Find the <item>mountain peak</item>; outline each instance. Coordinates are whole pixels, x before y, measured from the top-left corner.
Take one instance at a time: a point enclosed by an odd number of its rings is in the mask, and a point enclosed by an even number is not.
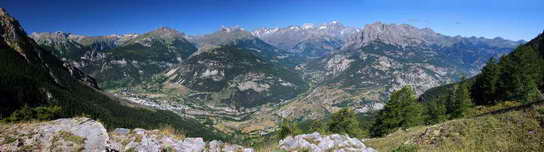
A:
[[[172,28],[165,26],[161,26],[163,27],[160,27],[154,31],[158,31],[173,32],[178,32],[178,31]]]
[[[148,33],[160,34],[160,35],[164,34],[169,35],[173,34],[176,35],[184,35],[184,33],[180,32],[175,29],[169,27],[164,26],[160,27]]]
[[[375,26],[373,27],[378,26],[385,26],[385,23],[384,23],[380,21],[377,21],[370,24],[368,24],[364,27],[369,26]]]
[[[4,8],[0,8],[0,16],[4,16],[7,15],[7,12]],[[8,16],[9,16],[9,15],[8,14]]]
[[[343,26],[343,24],[341,22],[334,20],[333,21],[326,23],[325,24],[325,25],[334,26]]]
[[[222,27],[221,27],[220,31],[223,32],[246,32],[244,29],[239,26],[226,27],[224,26]]]
[[[18,40],[23,38],[26,34],[26,33],[21,27],[18,21],[9,15],[5,9],[1,8],[0,9],[0,22],[2,30],[1,28],[0,34],[2,34],[2,38],[6,41],[8,42]]]
[[[169,27],[164,27],[164,26],[154,30],[141,35],[133,34],[125,34],[118,38],[126,39],[128,40],[127,44],[130,44],[134,42],[139,43],[147,43],[154,39],[161,39],[171,41],[171,40],[180,39],[184,39],[186,38],[185,34],[174,29]]]
[[[27,37],[26,33],[20,25],[18,21],[14,18],[9,15],[5,9],[0,8],[0,47],[10,47],[17,51],[17,52],[23,56],[29,61],[35,59],[32,54],[28,57],[29,51],[33,51],[36,45],[33,40]]]
[[[429,44],[435,44],[440,42],[443,37],[437,33],[428,28],[419,28],[406,24],[387,24],[378,21],[371,24],[365,25],[361,33],[355,37],[356,41],[360,42],[364,45],[374,41],[380,41],[384,43],[395,45],[404,46],[414,45]]]
[[[55,32],[34,32],[29,35],[29,36],[35,40],[51,39],[52,40],[68,40],[66,39],[74,40],[78,40],[86,37],[87,36],[73,34],[71,33],[59,31]]]

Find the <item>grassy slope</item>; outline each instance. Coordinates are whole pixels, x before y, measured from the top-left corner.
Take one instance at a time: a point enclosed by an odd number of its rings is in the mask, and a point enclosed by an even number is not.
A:
[[[366,145],[374,148],[380,151],[390,151],[402,145],[406,145],[415,146],[418,151],[540,151],[544,149],[544,102],[540,101],[529,105],[521,105],[510,102],[503,104],[490,107],[476,107],[472,113],[472,117],[448,121],[430,126],[421,126],[410,128],[406,130],[399,130],[385,137],[381,138],[371,139],[365,142]]]

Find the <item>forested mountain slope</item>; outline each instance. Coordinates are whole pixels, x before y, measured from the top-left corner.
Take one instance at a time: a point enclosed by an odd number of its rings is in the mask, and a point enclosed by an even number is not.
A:
[[[37,45],[33,40],[29,38],[16,20],[10,16],[4,9],[0,9],[0,54],[0,113],[0,119],[7,121],[24,121],[32,119],[50,119],[60,117],[72,117],[82,115],[86,115],[104,122],[107,128],[121,127],[130,128],[140,127],[145,128],[157,128],[162,125],[171,125],[178,129],[188,130],[189,136],[203,136],[207,138],[224,138],[221,134],[217,133],[193,120],[182,118],[171,112],[159,110],[154,110],[130,104],[124,101],[101,92],[96,86],[96,82],[78,69],[58,59],[49,52]]]

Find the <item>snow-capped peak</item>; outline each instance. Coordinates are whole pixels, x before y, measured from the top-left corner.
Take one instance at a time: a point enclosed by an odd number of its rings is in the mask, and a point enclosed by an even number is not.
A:
[[[221,31],[226,32],[241,31],[245,31],[244,28],[239,27],[241,26],[236,26],[230,27],[222,26],[221,29]]]
[[[320,29],[327,29],[328,27],[324,25],[323,25],[318,28]]]
[[[305,29],[310,29],[314,27],[314,24],[308,23],[304,23],[306,24],[303,24],[302,28]]]

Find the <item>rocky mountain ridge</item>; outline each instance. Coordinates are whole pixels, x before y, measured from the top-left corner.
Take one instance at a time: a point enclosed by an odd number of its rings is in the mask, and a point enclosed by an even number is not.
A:
[[[305,24],[301,26],[292,26],[281,28],[264,28],[253,31],[252,34],[277,47],[295,53],[312,58],[325,56],[326,55],[341,48],[350,36],[360,31],[359,29],[345,26],[339,22],[333,20],[332,22],[319,25],[309,24]]]
[[[128,52],[124,54],[95,53],[98,57],[108,59],[106,63],[97,62],[84,65],[94,67],[90,70],[84,70],[100,80],[116,80],[103,86],[122,87],[114,92],[123,95],[132,101],[169,109],[178,113],[201,118],[203,122],[211,122],[236,130],[242,128],[252,128],[253,120],[260,116],[266,117],[265,125],[255,128],[267,128],[272,123],[283,118],[302,119],[315,119],[323,117],[339,108],[351,106],[362,112],[379,109],[391,92],[405,85],[413,85],[418,95],[430,88],[453,81],[464,75],[470,76],[476,73],[489,58],[498,57],[508,52],[519,43],[498,38],[494,39],[455,37],[446,36],[435,32],[427,28],[418,28],[408,25],[385,24],[378,22],[359,28],[345,26],[338,22],[332,22],[319,25],[309,25],[259,29],[251,32],[239,27],[225,27],[214,33],[198,36],[189,36],[169,28],[161,28],[146,34],[137,35],[120,46],[102,52]],[[145,61],[130,59],[132,55],[163,50],[172,51],[174,39],[178,39],[195,53],[168,54],[164,56],[168,62],[164,62],[162,57]],[[155,51],[136,52],[141,49],[156,47]],[[311,86],[307,92],[300,92],[303,85]],[[102,75],[93,71],[104,73],[118,73],[115,75]],[[145,60],[154,54],[146,54]],[[280,68],[282,72],[270,72]],[[234,122],[221,120],[234,119]],[[126,85],[134,87],[125,89]]]
[[[106,127],[120,126],[127,127],[158,128],[160,124],[170,124],[177,129],[193,130],[186,134],[193,136],[195,133],[202,137],[219,139],[221,135],[193,119],[180,117],[171,111],[153,109],[129,102],[98,89],[95,79],[67,61],[60,60],[48,50],[41,47],[35,41],[28,37],[17,20],[10,16],[4,9],[0,9],[0,109],[0,120],[8,122],[17,121],[26,121],[34,119],[44,120],[62,117],[71,117],[85,115],[103,121]]]
[[[450,37],[436,33],[429,29],[421,29],[406,25],[375,23],[367,26],[348,41],[346,45],[340,50],[323,57],[308,61],[297,66],[297,70],[303,73],[303,78],[315,86],[304,94],[271,111],[256,114],[254,118],[266,118],[271,120],[292,119],[318,119],[343,107],[351,107],[361,112],[380,109],[390,93],[406,85],[410,85],[415,88],[417,94],[421,94],[428,89],[457,80],[462,76],[470,76],[476,74],[486,61],[492,57],[498,57],[509,52],[521,42],[508,41],[498,38],[494,39],[474,38]],[[250,120],[242,125],[251,126],[269,126],[267,121],[254,121]],[[500,43],[504,40],[508,43]]]
[[[102,86],[108,88],[118,86],[124,86],[132,84],[137,84],[166,69],[171,66],[180,62],[197,50],[190,42],[186,40],[184,34],[173,29],[165,27],[161,27],[153,31],[139,35],[137,34],[115,35],[95,37],[82,36],[59,32],[51,33],[35,33],[31,36],[43,46],[50,49],[49,50],[73,65],[96,78],[100,81]]]

